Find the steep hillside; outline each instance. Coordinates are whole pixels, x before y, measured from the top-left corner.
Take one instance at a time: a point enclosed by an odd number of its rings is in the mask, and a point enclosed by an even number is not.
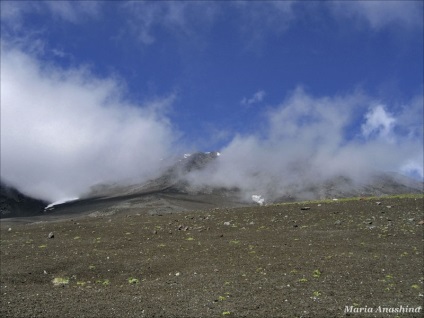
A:
[[[38,215],[43,213],[45,206],[49,203],[33,198],[29,197],[23,194],[16,189],[7,185],[3,182],[0,182],[0,218],[7,218],[16,217],[31,216]]]
[[[101,184],[93,186],[91,191],[77,200],[53,206],[46,211],[53,216],[83,214],[81,215],[115,214],[127,209],[136,213],[165,214],[190,210],[230,207],[309,200],[356,197],[380,196],[409,193],[423,193],[423,183],[395,173],[375,173],[360,181],[355,180],[351,177],[341,175],[321,180],[315,180],[301,176],[297,179],[283,187],[275,186],[271,180],[265,191],[241,189],[237,187],[230,188],[208,183],[208,178],[200,185],[192,182],[194,174],[209,169],[220,161],[220,152],[186,154],[173,159],[161,175],[146,182],[138,183],[129,183]],[[25,197],[16,190],[6,187],[2,187],[2,217],[18,217],[44,214],[45,202]]]

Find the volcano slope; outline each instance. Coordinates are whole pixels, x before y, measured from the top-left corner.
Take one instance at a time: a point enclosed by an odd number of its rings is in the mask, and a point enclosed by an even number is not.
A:
[[[256,207],[222,208],[153,214],[133,210],[110,214],[93,213],[89,216],[66,217],[54,219],[33,218],[38,222],[15,222],[3,218],[1,224],[1,317],[348,317],[422,317],[423,289],[423,195],[404,195],[402,196],[284,204]],[[401,311],[414,311],[405,315]]]

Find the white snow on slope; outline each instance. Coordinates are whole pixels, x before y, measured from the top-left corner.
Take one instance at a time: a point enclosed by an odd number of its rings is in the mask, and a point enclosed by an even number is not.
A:
[[[252,195],[252,200],[262,206],[264,204],[265,200],[261,195]]]
[[[46,206],[44,210],[46,210],[54,208],[54,206],[62,204],[67,202],[74,201],[80,199],[77,197],[73,198],[71,198],[59,200],[52,203],[47,206]]]

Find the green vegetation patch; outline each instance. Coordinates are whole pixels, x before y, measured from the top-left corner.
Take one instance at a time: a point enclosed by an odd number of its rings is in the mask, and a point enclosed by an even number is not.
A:
[[[131,284],[138,284],[139,282],[139,280],[137,278],[131,277],[129,278],[128,279],[128,283]]]
[[[61,286],[69,284],[69,278],[65,277],[57,277],[52,280],[52,281],[55,286]]]

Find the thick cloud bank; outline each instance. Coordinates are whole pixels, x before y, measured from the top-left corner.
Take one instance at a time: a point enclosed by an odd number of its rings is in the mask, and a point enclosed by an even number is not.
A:
[[[377,171],[386,172],[400,172],[423,180],[423,149],[422,145],[423,127],[422,97],[414,99],[410,103],[399,108],[396,114],[389,113],[386,106],[360,93],[354,93],[346,96],[317,98],[309,95],[299,88],[283,103],[268,113],[265,120],[266,128],[261,132],[234,138],[223,151],[215,165],[204,171],[192,173],[189,178],[193,182],[203,186],[209,185],[241,188],[247,197],[255,193],[265,194],[270,200],[296,190],[302,190],[318,182],[322,182],[338,176],[347,176],[358,182],[366,182],[367,178]]]
[[[1,177],[27,194],[51,201],[78,196],[94,184],[119,180],[138,179],[142,180],[152,175],[161,159],[169,153],[174,134],[167,119],[161,114],[169,101],[159,100],[140,107],[125,101],[121,95],[123,89],[117,80],[98,78],[85,69],[64,70],[40,61],[16,49],[8,48],[2,42],[1,69]]]
[[[177,133],[166,116],[166,109],[172,102],[172,98],[159,99],[143,105],[134,105],[124,98],[125,87],[116,79],[97,77],[84,68],[63,69],[2,43],[1,76],[1,178],[27,194],[50,201],[78,197],[95,184],[115,182],[141,182],[160,173],[162,159],[180,153],[176,149]],[[372,171],[395,171],[423,179],[423,97],[419,96],[399,105],[379,101],[361,92],[329,97],[312,96],[299,87],[281,103],[258,113],[259,130],[236,136],[221,150],[222,155],[207,169],[191,173],[187,178],[198,186],[239,187],[246,195],[261,194],[270,199],[282,196],[287,189],[295,190],[339,175],[348,176],[359,182],[366,180]]]

